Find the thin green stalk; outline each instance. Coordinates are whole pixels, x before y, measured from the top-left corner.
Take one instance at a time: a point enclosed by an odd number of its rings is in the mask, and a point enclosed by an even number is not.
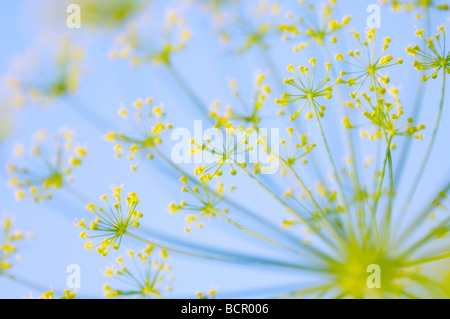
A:
[[[260,239],[270,243],[284,249],[294,253],[297,254],[304,255],[298,251],[291,248],[285,246],[279,243],[257,233],[243,226],[227,217],[221,213],[219,212],[214,213],[232,225],[243,231]]]
[[[355,180],[353,181],[355,185],[354,185],[357,191],[361,190],[361,185],[360,185],[358,168],[356,164],[356,154],[355,149],[356,149],[351,130],[345,129],[346,133],[346,137],[348,146],[348,149],[350,153],[351,165],[353,172]],[[331,63],[331,71],[334,77],[337,78],[337,73],[335,69],[331,59],[330,54],[326,45],[323,45],[324,53],[328,62]],[[347,119],[349,116],[345,104],[341,102],[340,104],[343,114]],[[340,101],[344,101],[343,93],[339,85],[338,90]]]
[[[389,189],[390,187],[389,196],[389,201],[385,224],[386,226],[386,233],[389,233],[390,225],[392,214],[393,203],[393,199],[395,195],[394,177],[392,159],[392,152],[389,152],[388,160],[389,170]]]
[[[411,224],[402,234],[403,235],[398,236],[397,240],[402,241],[402,242],[407,240],[408,238],[413,232],[418,227],[426,220],[436,206],[433,199],[433,201],[430,201],[430,202],[416,218]],[[450,190],[450,182],[448,182],[442,190],[445,194],[446,193]]]
[[[282,78],[274,64],[273,60],[272,59],[269,55],[266,48],[265,49],[264,45],[260,44],[258,47],[260,51],[264,61],[266,64],[273,79],[276,84],[278,91],[283,92],[283,87],[282,82],[283,84]]]
[[[139,231],[151,236],[154,236],[173,245],[177,245],[194,250],[217,255],[232,259],[245,261],[247,263],[270,265],[275,266],[284,265],[284,263],[264,258],[257,256],[252,256],[246,253],[247,254],[238,253],[225,250],[200,244],[187,242],[183,239],[178,239],[166,234],[156,231],[152,230],[142,225],[139,227]],[[332,260],[332,258],[322,253],[320,260],[321,261],[327,260],[328,262]]]
[[[271,190],[257,178],[236,162],[236,165],[240,167],[247,175],[270,194],[290,212],[296,216],[312,229],[314,229],[311,224],[292,207],[287,203],[280,197]],[[327,224],[325,226],[329,232],[333,237],[342,247],[346,247],[342,241],[331,229]],[[336,248],[330,241],[319,232],[317,234],[332,247]],[[329,221],[325,219],[327,223]]]
[[[157,237],[162,238],[168,241],[171,241],[176,244],[203,251],[209,251],[214,253],[214,256],[203,257],[201,258],[211,259],[219,261],[224,261],[232,263],[251,264],[256,264],[288,268],[295,268],[299,265],[287,263],[280,261],[245,255],[220,251],[221,250],[210,248],[203,246],[190,245],[184,241],[177,240],[168,235],[162,235],[158,233]],[[92,201],[88,200],[87,197],[72,189],[66,189],[74,198],[85,204]],[[205,255],[190,253],[183,250],[178,250],[164,246],[169,250],[194,257],[200,257]],[[146,226],[141,226],[139,230],[145,233],[150,231],[144,227]],[[330,260],[329,256],[323,255],[321,257],[326,260]],[[298,254],[302,254],[298,252],[286,247],[288,249]]]
[[[278,228],[276,227],[270,222],[264,219],[260,216],[254,212],[245,207],[238,203],[226,197],[225,197],[223,201],[228,204],[232,207],[240,211],[253,219],[257,220],[260,223],[269,229],[277,233],[280,233],[292,242],[297,244],[301,244],[298,239],[285,232],[280,232]],[[156,149],[155,148],[155,153],[165,162],[176,171],[182,175],[187,177],[187,178],[198,186],[201,185],[200,181],[196,178],[193,177],[188,173],[176,165],[163,154]],[[218,195],[215,191],[208,188],[211,193]]]
[[[288,166],[301,186],[313,203],[316,208],[320,213],[325,220],[328,220],[326,215],[316,200],[311,192],[306,186],[303,181],[297,173],[293,168],[292,165],[288,165]],[[351,225],[351,221],[349,212],[347,210],[347,215],[349,218],[350,225]],[[352,227],[350,227],[350,233],[352,234],[353,232]]]
[[[431,262],[445,259],[450,258],[450,253],[446,253],[438,256],[429,257],[413,261],[406,263],[406,266],[409,267],[421,264],[423,264]]]
[[[333,159],[330,148],[325,135],[323,128],[321,124],[320,118],[316,108],[314,107],[313,107],[315,115],[316,120],[324,143],[329,160],[332,167],[334,176],[336,180],[336,182],[339,188],[345,209],[349,212],[349,207],[341,181],[339,177],[338,172]]]
[[[411,144],[413,139],[407,138],[402,148],[400,154],[399,153],[400,158],[396,166],[397,169],[394,182],[397,186],[403,174],[403,173],[406,166],[406,162],[409,157],[408,156],[411,149]],[[423,95],[425,83],[421,78],[420,82],[416,92],[415,101],[413,109],[412,118],[416,119],[419,114],[421,107],[423,99]],[[424,75],[424,72],[420,73]]]
[[[399,181],[400,181],[406,166],[406,160],[410,157],[408,157],[411,147],[412,139],[407,139],[400,153],[400,157],[399,161],[397,165],[397,169],[394,182],[395,185],[398,185]],[[412,117],[414,120],[418,116],[421,110],[421,107],[424,95],[425,83],[422,79],[422,77],[425,73],[423,70],[419,79],[419,84],[417,88],[413,110]],[[425,30],[424,32],[427,39],[431,30],[430,25],[430,16],[428,6],[425,12]]]
[[[89,123],[90,123],[92,127],[102,132],[103,133],[109,130],[113,130],[114,126],[109,122],[100,114],[93,108],[89,106],[82,100],[73,96],[69,96],[69,103],[66,103],[69,107],[83,118]]]
[[[185,93],[200,113],[204,115],[209,119],[208,114],[208,108],[203,103],[193,90],[187,83],[171,65],[167,65],[167,69],[172,77],[175,81]]]
[[[268,53],[266,47],[260,43],[258,46],[265,62],[269,69],[270,74],[272,75],[273,79],[277,86],[277,88],[280,94],[284,91],[282,86],[283,81],[272,59]],[[325,180],[321,170],[319,169],[318,164],[319,161],[316,159],[314,159],[314,153],[311,163],[313,167],[314,171],[319,179],[320,180]],[[301,126],[299,121],[294,121],[294,125],[297,130],[301,132]],[[287,108],[290,113],[294,112],[293,104],[288,104]],[[288,121],[289,121],[289,117],[285,117]]]
[[[130,233],[126,231],[125,235],[131,238],[162,249],[175,253],[191,257],[198,258],[222,262],[235,263],[249,263],[247,262],[243,262],[242,260],[217,256],[193,253],[173,248],[163,245],[157,243],[143,238]],[[305,266],[297,264],[281,263],[283,262],[277,263],[276,261],[276,265],[299,270],[312,271],[319,271],[315,267],[309,266]]]
[[[379,234],[378,225],[376,215],[378,208],[378,204],[382,194],[382,188],[384,180],[384,178],[386,174],[386,168],[388,165],[389,158],[391,153],[391,149],[392,137],[390,137],[387,143],[387,146],[385,158],[383,162],[383,168],[381,174],[380,180],[378,186],[375,196],[376,196],[374,202],[371,212],[372,220],[374,224],[375,230],[376,241],[378,244]]]
[[[412,188],[407,197],[402,213],[404,215],[416,191],[423,174],[426,166],[430,157],[431,153],[437,134],[440,125],[442,114],[445,98],[446,79],[446,75],[445,68],[443,68],[442,90],[440,100],[438,113],[435,125],[433,131],[431,139],[424,158],[420,167],[419,172],[414,180],[412,184]]]

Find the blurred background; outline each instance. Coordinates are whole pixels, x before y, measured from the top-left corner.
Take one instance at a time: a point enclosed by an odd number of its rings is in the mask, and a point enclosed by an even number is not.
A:
[[[74,221],[90,214],[83,209],[88,202],[99,203],[100,196],[110,192],[110,186],[124,184],[124,192],[136,192],[141,198],[140,210],[145,214],[142,223],[151,230],[145,236],[169,244],[173,240],[206,245],[244,254],[249,253],[281,260],[292,260],[292,256],[248,235],[219,219],[209,220],[204,228],[185,233],[185,215],[168,213],[169,202],[187,199],[180,191],[179,175],[158,159],[141,164],[137,172],[131,172],[129,160],[115,158],[112,144],[105,141],[104,136],[110,130],[130,131],[130,126],[116,114],[121,105],[130,106],[138,98],[152,97],[156,104],[164,103],[167,120],[175,127],[193,128],[194,119],[203,119],[204,128],[208,126],[208,120],[198,112],[186,93],[164,65],[155,66],[148,62],[133,66],[129,59],[111,59],[111,50],[117,46],[117,37],[125,31],[131,20],[151,16],[147,30],[153,46],[161,45],[163,36],[160,26],[168,9],[174,10],[184,18],[192,36],[185,49],[171,56],[173,68],[189,85],[201,101],[209,107],[216,99],[225,104],[240,105],[227,85],[230,79],[236,79],[243,98],[249,101],[253,96],[255,72],[266,72],[272,91],[264,106],[262,127],[286,127],[286,123],[276,117],[279,107],[273,101],[283,93],[275,79],[289,76],[286,66],[306,64],[312,56],[325,63],[323,51],[315,44],[295,54],[292,42],[282,42],[280,34],[270,34],[267,39],[271,49],[264,50],[254,47],[239,55],[230,52],[230,48],[240,46],[243,40],[241,31],[233,32],[230,43],[224,44],[219,39],[211,5],[221,1],[139,1],[139,7],[125,18],[117,17],[110,22],[101,11],[85,18],[81,4],[81,29],[69,29],[66,24],[68,2],[47,0],[31,1],[3,1],[0,13],[0,38],[3,45],[0,51],[1,103],[16,106],[0,115],[0,168],[0,214],[12,216],[15,228],[34,235],[19,244],[21,260],[13,263],[11,273],[21,279],[16,281],[0,276],[0,298],[37,297],[52,287],[57,293],[67,288],[67,265],[78,264],[81,270],[80,297],[99,298],[103,296],[103,285],[112,280],[103,276],[102,271],[129,249],[139,250],[144,248],[141,243],[125,238],[119,251],[113,251],[106,258],[84,248],[84,241],[79,238],[80,229],[74,226]],[[29,147],[36,131],[44,129],[50,133],[57,132],[62,126],[75,131],[74,141],[87,148],[89,154],[72,173],[74,180],[69,189],[54,191],[52,200],[36,203],[29,197],[17,202],[13,188],[7,186],[6,164],[15,161],[14,149],[18,142]],[[171,254],[170,261],[174,277],[172,297],[193,297],[196,292],[217,289],[219,297],[267,297],[295,289],[308,282],[309,276],[295,270],[274,267],[235,265]],[[405,53],[406,46],[417,43],[414,31],[423,23],[415,18],[416,11],[395,13],[382,5],[381,10],[381,28],[376,32],[380,39],[388,36],[393,40],[388,52],[396,58],[403,58],[405,63],[389,69],[391,83],[400,89],[400,95],[406,115],[411,111],[420,77],[412,67],[413,60]],[[54,97],[45,101],[22,99],[10,79],[19,78],[38,87],[51,82],[60,70],[54,57],[58,49],[67,39],[83,50],[83,59],[71,66],[79,72],[79,85],[68,95]],[[411,206],[423,207],[449,178],[449,155],[450,117],[444,108],[444,114],[432,156]],[[437,80],[426,87],[423,106],[416,123],[424,123],[428,129],[423,134],[423,140],[414,140],[403,178],[397,189],[399,207],[413,178],[425,151],[437,113],[440,91]],[[288,216],[285,209],[242,174],[232,177],[224,176],[224,183],[238,186],[231,198],[266,218],[277,229],[281,229],[281,221]],[[363,33],[367,27],[367,7],[376,1],[358,0],[343,0],[338,3],[336,19],[350,15],[353,21],[338,35],[339,43],[330,46],[331,55],[359,47],[347,33],[353,29]],[[332,151],[340,166],[344,166],[346,154],[338,105],[331,103],[324,118],[324,127],[329,137]],[[234,219],[282,242],[287,240],[280,232],[266,227],[256,220],[235,212]],[[257,26],[261,18],[256,13],[259,1],[251,0],[238,8],[249,25]],[[358,151],[360,161],[375,153],[375,144],[365,141]],[[279,1],[283,12],[303,13],[297,1]],[[432,10],[432,29],[447,22],[448,13]],[[161,148],[168,155],[174,143],[166,133]],[[317,135],[314,123],[304,126],[305,134]],[[233,4],[224,4],[224,16],[233,10]],[[183,168],[193,173],[194,164],[182,164]],[[285,186],[281,179],[274,182],[283,190]],[[324,176],[332,172],[324,165]],[[301,239],[307,235],[292,233]],[[319,167],[324,159],[318,155]],[[279,21],[283,15],[270,18]],[[404,140],[398,139],[399,150]],[[313,175],[307,181],[316,182]],[[312,170],[308,163],[304,170]]]

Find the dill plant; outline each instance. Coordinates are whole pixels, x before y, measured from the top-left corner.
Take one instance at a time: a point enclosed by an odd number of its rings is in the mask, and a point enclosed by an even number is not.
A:
[[[158,29],[145,13],[133,20],[142,6],[140,1],[132,1],[127,7],[114,0],[111,15],[102,15],[90,6],[89,24],[109,27],[128,23],[109,55],[115,59],[128,59],[137,68],[150,64],[161,65],[184,92],[184,96],[217,131],[244,131],[236,145],[215,145],[209,137],[190,140],[189,154],[205,160],[197,165],[183,166],[175,164],[167,153],[168,135],[173,126],[165,121],[173,111],[162,105],[154,106],[152,97],[133,101],[133,111],[123,105],[117,114],[131,124],[134,133],[123,132],[121,128],[102,132],[105,140],[114,143],[113,150],[118,158],[126,157],[132,162],[131,171],[139,175],[138,167],[151,164],[161,170],[167,179],[174,175],[181,181],[182,200],[168,203],[168,211],[174,215],[186,214],[186,233],[206,228],[211,218],[227,224],[244,235],[256,238],[261,245],[268,245],[290,256],[290,261],[254,254],[248,254],[185,242],[181,245],[172,244],[170,240],[151,239],[143,222],[152,212],[140,208],[152,198],[131,192],[124,198],[121,187],[112,187],[112,199],[107,195],[100,196],[100,205],[73,191],[72,195],[82,202],[92,219],[89,223],[84,218],[74,223],[83,229],[79,237],[85,241],[85,248],[106,256],[122,250],[122,242],[125,238],[136,245],[146,245],[140,253],[127,252],[135,268],[127,266],[127,258],[119,257],[115,266],[105,269],[104,274],[126,284],[121,288],[110,282],[104,288],[106,297],[168,298],[177,283],[169,273],[174,272],[167,263],[169,253],[226,263],[253,265],[281,270],[289,269],[312,278],[307,285],[274,297],[343,298],[449,298],[448,274],[440,270],[438,279],[427,266],[450,258],[450,220],[447,206],[450,183],[436,186],[436,193],[422,208],[409,206],[419,187],[429,187],[421,182],[437,137],[446,100],[446,80],[450,70],[450,54],[446,45],[446,26],[437,27],[438,33],[432,37],[425,35],[432,30],[417,30],[420,44],[406,48],[406,53],[414,57],[414,61],[388,54],[391,38],[377,39],[377,30],[349,33],[350,16],[337,14],[338,0],[325,1],[322,6],[301,0],[297,5],[303,10],[285,12],[281,3],[263,2],[254,14],[247,14],[241,1],[189,1],[191,8],[204,7],[216,20],[218,37],[232,48],[226,52],[242,56],[258,50],[269,73],[256,72],[253,99],[247,99],[233,79],[229,84],[236,102],[223,108],[221,101],[215,101],[209,110],[186,78],[177,70],[175,56],[182,56],[194,36],[181,14],[169,10]],[[66,187],[75,168],[81,165],[88,151],[83,147],[74,147],[71,133],[62,131],[62,142],[55,137],[57,160],[49,161],[38,144],[32,153],[46,163],[46,170],[35,173],[30,169],[10,164],[10,185],[16,188],[16,198],[21,199],[30,193],[37,202],[52,198],[55,190]],[[412,107],[401,102],[401,91],[388,71],[406,65],[423,81],[442,80],[436,123],[431,131],[416,118],[422,104]],[[81,56],[65,54],[59,64],[63,64],[51,85],[39,90],[46,103],[78,89],[79,71],[72,73],[66,69],[80,62]],[[237,201],[234,196],[244,178],[254,184],[254,193],[272,199],[285,214],[277,225],[266,219],[262,212],[254,211],[248,203]],[[403,204],[399,186],[410,143],[421,142],[429,133],[431,138],[418,170]],[[278,76],[285,72],[277,67],[271,57],[274,38],[289,43],[301,63],[282,60],[291,76],[283,80]],[[283,136],[277,141],[282,150],[275,148],[264,135],[253,141],[249,136],[265,127],[264,115],[267,111],[283,125]],[[384,1],[395,9],[422,10],[429,21],[430,10],[448,10],[448,5],[427,1]],[[342,126],[347,162],[342,165],[332,147],[334,139],[327,127],[330,117]],[[272,163],[277,163],[278,174],[266,175],[261,162],[249,163],[235,159],[261,147]],[[356,48],[331,58],[331,50],[346,34]],[[368,269],[375,264],[382,271],[378,288],[370,287]],[[374,158],[364,159],[357,145],[367,142],[377,146]],[[316,57],[305,59],[305,52],[313,46],[320,48],[324,55],[323,63]],[[249,221],[241,222],[241,215],[249,216],[271,230],[267,234]],[[196,293],[197,298],[220,297],[220,292],[213,289],[208,294]],[[63,298],[75,298],[75,292],[64,291]],[[42,298],[53,298],[54,291],[45,292]],[[406,146],[400,154],[396,152],[398,143]],[[17,147],[15,152],[20,156],[24,149]],[[106,6],[104,1],[98,1],[98,7]],[[4,272],[10,267],[3,263]],[[341,117],[335,116],[337,108]]]

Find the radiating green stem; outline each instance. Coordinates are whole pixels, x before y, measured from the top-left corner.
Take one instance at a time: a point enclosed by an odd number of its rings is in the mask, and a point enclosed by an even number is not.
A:
[[[389,198],[388,209],[387,211],[385,224],[386,226],[386,233],[389,233],[390,226],[392,213],[393,203],[393,199],[395,195],[394,177],[392,159],[392,152],[389,152],[388,158],[389,172],[389,189],[390,187],[389,194]]]
[[[99,113],[93,108],[89,106],[82,100],[73,96],[68,98],[70,101],[66,103],[70,108],[82,117],[96,129],[103,133],[109,130],[114,130],[114,125],[109,122]]]
[[[193,253],[159,244],[153,241],[147,240],[139,236],[127,232],[125,235],[131,238],[162,249],[175,253],[191,257],[205,259],[222,262],[244,264],[249,263],[249,261],[245,260],[230,258],[225,257],[221,256],[208,255]],[[292,264],[280,262],[279,263],[275,262],[276,265],[300,270],[311,271],[317,271],[313,267],[309,266],[305,266],[297,264]],[[274,264],[273,262],[270,263]]]
[[[398,164],[395,166],[397,167],[396,172],[394,183],[397,186],[403,174],[411,147],[412,139],[407,139],[404,144],[400,153],[400,158]],[[424,95],[425,83],[427,83],[422,80],[422,76],[426,73],[423,70],[420,75],[421,75],[419,79],[419,84],[416,91],[412,116],[413,119],[416,119],[420,112]],[[428,38],[430,30],[430,21],[429,8],[425,12],[425,22],[426,20],[424,32],[426,38]]]
[[[354,183],[355,189],[359,191],[361,188],[359,177],[358,168],[356,164],[356,153],[355,149],[356,149],[351,130],[345,129],[346,133],[346,137],[348,146],[348,151],[350,152],[351,166],[353,171],[354,177]],[[326,57],[327,62],[331,64],[331,71],[334,77],[337,78],[337,73],[332,62],[330,54],[326,45],[323,45],[324,53]],[[346,106],[341,102],[345,100],[340,86],[338,86],[338,91],[339,95],[341,108],[343,115],[347,118],[349,117]]]
[[[413,266],[427,263],[431,262],[445,259],[450,258],[450,253],[447,253],[442,255],[425,258],[413,261],[406,263],[406,266]]]
[[[333,174],[339,189],[344,206],[344,209],[349,213],[350,213],[350,209],[345,194],[340,177],[339,176],[336,166],[333,159],[325,133],[323,129],[317,109],[314,106],[313,108],[315,115],[315,116],[321,135],[323,141],[326,149],[327,155],[328,157],[333,170]]]
[[[413,232],[418,227],[428,218],[433,210],[434,209],[436,209],[436,205],[433,199],[426,207],[414,220],[406,230],[399,236],[398,236],[397,240],[402,241],[406,241]],[[450,182],[448,182],[444,187],[441,192],[448,193],[450,190]],[[401,223],[398,224],[401,225]]]
[[[173,245],[178,245],[191,250],[200,251],[204,253],[208,253],[221,256],[230,259],[240,260],[247,263],[262,264],[270,266],[282,266],[285,264],[278,261],[262,258],[258,256],[252,256],[246,253],[246,254],[220,249],[216,247],[207,246],[202,244],[187,242],[183,239],[173,238],[175,237],[156,231],[152,230],[142,225],[141,225],[138,230],[148,235],[154,236]],[[329,261],[333,260],[330,257],[323,254],[319,261]]]
[[[236,165],[242,169],[248,176],[264,189],[273,197],[293,214],[299,218],[303,222],[311,229],[315,229],[308,220],[307,220],[300,214],[290,205],[279,196],[271,190],[257,178],[236,162]],[[342,247],[346,247],[342,241],[332,230],[329,226],[328,220],[325,226],[329,232],[336,240]],[[317,234],[332,247],[336,248],[324,235],[319,232]]]
[[[400,158],[396,166],[396,173],[394,182],[397,186],[401,178],[405,168],[409,153],[411,149],[411,144],[413,139],[407,138],[402,148],[400,154],[399,153]],[[420,83],[417,89],[415,98],[415,102],[412,115],[412,119],[416,119],[419,114],[421,107],[423,99],[423,95],[425,83],[421,78]]]
[[[284,249],[294,253],[297,254],[304,255],[298,251],[285,246],[279,243],[257,233],[243,226],[227,217],[221,213],[219,212],[214,213],[232,225],[243,231],[260,239],[270,243]]]
[[[206,116],[209,120],[208,113],[208,109],[203,103],[193,90],[187,83],[172,66],[168,65],[167,68],[170,74],[180,87],[185,93],[197,109],[201,114]]]
[[[380,179],[377,190],[375,196],[375,198],[371,212],[372,219],[375,229],[376,242],[378,243],[379,237],[379,233],[377,220],[376,216],[378,208],[379,201],[382,195],[382,187],[384,182],[384,178],[386,174],[386,169],[388,165],[389,158],[391,154],[391,150],[392,136],[387,140],[386,153],[385,158],[383,162],[383,168],[381,174]]]
[[[402,213],[404,215],[410,204],[419,184],[431,154],[440,124],[441,120],[444,103],[445,99],[446,77],[446,73],[444,67],[443,69],[442,90],[440,100],[438,113],[435,125],[433,131],[431,139],[424,158],[420,167],[419,172],[414,180],[412,184],[412,188],[407,197]]]
[[[282,86],[283,81],[272,59],[267,51],[266,47],[262,45],[258,45],[258,47],[260,51],[264,61],[266,64],[273,79],[276,84],[278,91],[283,92],[283,84]]]
[[[311,192],[306,186],[300,177],[297,173],[293,168],[292,165],[288,165],[289,168],[294,175],[296,179],[299,183],[310,199],[313,203],[316,208],[321,215],[324,220],[324,223],[326,220],[326,227],[332,229],[333,229],[332,225],[328,222],[328,219],[325,213],[316,200]],[[341,232],[335,232],[334,229],[332,233],[330,230],[330,234],[334,237],[339,235],[336,234]],[[350,233],[354,233],[350,226]],[[346,212],[348,217],[350,217],[350,216],[349,212]],[[349,220],[351,226],[351,221],[349,218]],[[340,234],[340,237],[342,237],[342,234]]]
[[[264,60],[268,67],[273,79],[276,84],[280,94],[283,92],[283,84],[282,86],[283,81],[272,59],[268,53],[267,49],[264,45],[260,44],[258,47]],[[325,180],[323,174],[318,165],[319,161],[314,158],[314,154],[312,154],[313,160],[311,161],[312,167],[313,165],[314,172],[321,181]],[[302,128],[299,121],[294,121],[293,124],[298,131],[301,132]],[[293,104],[288,104],[286,107],[290,113],[294,113],[294,109]],[[289,117],[284,117],[289,121]]]
[[[298,239],[285,232],[280,232],[278,228],[276,227],[270,222],[264,219],[259,215],[238,203],[226,197],[225,197],[223,201],[228,204],[232,207],[240,211],[253,219],[257,220],[260,223],[269,229],[279,234],[281,234],[292,242],[297,244],[301,244]],[[176,165],[163,154],[159,150],[155,149],[155,153],[165,162],[176,171],[182,175],[187,177],[187,178],[198,186],[201,185],[200,181],[192,176],[180,167]],[[208,191],[217,196],[218,194],[213,190],[208,187]]]

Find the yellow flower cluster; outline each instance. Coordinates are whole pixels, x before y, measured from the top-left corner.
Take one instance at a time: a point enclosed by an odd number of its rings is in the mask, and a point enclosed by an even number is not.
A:
[[[199,156],[203,160],[204,164],[198,166],[195,170],[195,175],[202,177],[205,177],[210,180],[215,176],[221,176],[225,165],[230,165],[230,174],[234,176],[237,174],[236,167],[246,168],[245,158],[247,153],[253,150],[253,145],[249,144],[250,135],[256,131],[252,128],[246,129],[241,129],[234,127],[228,127],[225,133],[224,137],[218,128],[217,131],[218,135],[222,137],[222,143],[216,140],[213,140],[211,136],[207,136],[201,144],[194,139],[191,140],[192,147],[190,152],[195,156]]]
[[[292,167],[300,163],[306,164],[307,160],[306,156],[317,146],[313,143],[309,143],[309,137],[305,135],[298,134],[294,135],[294,128],[289,126],[286,130],[287,130],[289,138],[288,141],[284,138],[279,141],[284,151],[284,154],[278,153],[272,148],[268,145],[266,137],[261,137],[258,141],[259,144],[265,147],[265,150],[272,159],[272,163],[274,161],[273,158],[277,159],[279,163],[278,168],[287,168]],[[260,165],[255,165],[255,174],[258,174],[262,173]],[[294,141],[294,136],[299,141],[297,142]],[[284,175],[284,169],[280,172]]]
[[[358,96],[352,101],[347,103],[347,106],[361,110],[363,110],[362,114],[370,121],[370,124],[374,126],[375,132],[371,134],[364,130],[360,132],[363,137],[370,136],[370,139],[382,138],[386,133],[390,138],[399,135],[408,136],[420,139],[422,139],[422,134],[418,133],[426,128],[423,124],[414,127],[412,118],[408,118],[405,124],[401,126],[398,126],[398,121],[404,114],[403,107],[398,96],[399,92],[398,89],[393,88],[388,91],[392,96],[392,102],[388,102],[387,93],[386,89],[382,87],[376,89],[378,94],[375,100],[365,92],[361,93],[363,101]],[[347,121],[347,129],[353,126]],[[366,102],[368,107],[363,104]]]
[[[218,26],[216,28],[221,41],[227,46],[226,51],[240,55],[254,48],[265,49],[269,48],[269,38],[278,32],[278,20],[281,20],[281,16],[282,8],[280,3],[275,1],[261,1],[254,6],[249,13],[246,7],[244,1],[236,1],[235,4],[228,3],[229,10],[216,11],[215,21]],[[249,23],[249,17],[252,17],[252,23]]]
[[[337,43],[338,38],[335,34],[349,23],[351,19],[349,16],[345,16],[341,21],[336,20],[334,16],[337,0],[330,0],[324,3],[323,10],[318,14],[315,4],[309,4],[304,0],[300,0],[299,2],[302,7],[304,13],[305,12],[304,16],[296,17],[289,11],[286,15],[287,23],[280,25],[279,29],[283,32],[283,40],[298,40],[296,38],[305,39],[305,41],[295,45],[293,50],[297,52],[304,49],[315,42],[319,45],[324,45],[326,40],[332,43]]]
[[[92,212],[96,217],[87,226],[84,218],[75,224],[84,229],[80,235],[80,239],[99,238],[105,237],[100,243],[94,244],[90,241],[86,242],[85,249],[90,250],[97,247],[97,252],[105,257],[112,248],[119,249],[123,235],[126,235],[132,229],[140,227],[139,221],[144,215],[136,210],[140,201],[136,193],[130,193],[126,199],[126,206],[122,204],[121,195],[122,187],[115,187],[113,190],[113,196],[115,200],[115,204],[110,204],[107,195],[103,195],[101,198],[107,206],[106,210],[101,206],[96,206],[93,204],[87,204],[86,209]],[[87,231],[93,234],[94,235],[88,235]]]
[[[448,3],[444,1],[430,0],[381,0],[382,4],[389,4],[395,12],[400,10],[411,11],[418,9],[426,12],[428,10],[433,9],[445,11],[448,11],[450,7]],[[419,15],[416,17],[420,18],[423,16]]]
[[[296,80],[292,77],[284,80],[284,83],[293,87],[298,91],[298,94],[292,94],[284,92],[281,98],[277,98],[275,102],[284,107],[289,104],[300,101],[304,104],[290,116],[290,120],[294,121],[296,120],[307,104],[309,109],[309,110],[306,114],[306,119],[311,119],[315,115],[318,117],[323,117],[325,109],[326,109],[324,105],[319,104],[318,99],[322,97],[326,99],[332,99],[332,86],[326,85],[331,81],[328,76],[331,66],[330,62],[325,64],[326,71],[319,83],[316,83],[316,59],[312,58],[309,62],[313,69],[311,73],[309,66],[299,66],[298,69],[301,72],[297,72],[293,65],[288,65],[288,71],[292,72],[296,76]]]
[[[22,69],[26,70],[26,74],[23,70],[17,71],[17,74],[12,74],[10,78],[20,90],[25,99],[41,104],[47,104],[52,102],[56,99],[65,97],[71,95],[78,89],[80,81],[84,71],[83,67],[84,51],[81,45],[73,42],[70,38],[66,37],[57,40],[58,45],[56,52],[53,56],[44,50],[38,52],[35,60],[29,61],[31,57],[25,56],[26,61],[20,62],[26,65],[33,63],[35,64]],[[49,44],[45,44],[51,48],[56,39]]]
[[[409,46],[406,50],[407,53],[417,58],[414,62],[414,67],[418,70],[431,70],[434,72],[430,75],[423,74],[423,80],[426,81],[430,78],[436,79],[440,71],[450,74],[450,49],[447,53],[445,50],[446,37],[444,25],[437,28],[441,32],[428,39],[425,39],[423,29],[417,31],[416,35],[420,37],[426,45],[427,49],[422,49],[419,45]],[[441,41],[441,34],[443,38]],[[437,44],[434,44],[436,40]]]
[[[255,89],[253,98],[250,103],[250,106],[244,99],[239,91],[237,83],[234,79],[230,81],[229,85],[233,92],[233,95],[237,97],[241,103],[243,112],[238,110],[230,106],[227,107],[224,113],[220,113],[220,102],[214,102],[213,108],[210,112],[210,117],[214,118],[216,122],[215,127],[220,128],[220,127],[229,128],[235,126],[243,129],[250,128],[258,128],[261,121],[261,113],[263,105],[271,91],[270,86],[264,84],[267,75],[258,73],[255,76]]]
[[[0,276],[4,274],[9,271],[12,266],[12,262],[11,257],[16,256],[16,258],[20,260],[20,255],[17,255],[17,245],[20,241],[24,239],[24,234],[19,231],[12,231],[13,222],[11,218],[6,216],[2,220],[0,224],[1,230],[2,232],[0,238],[1,238],[0,245]]]
[[[395,61],[391,55],[384,55],[389,46],[391,39],[387,37],[383,40],[383,46],[380,54],[376,54],[377,48],[376,29],[372,29],[367,32],[365,40],[361,42],[360,34],[356,32],[353,35],[360,45],[362,51],[358,50],[352,50],[347,53],[351,60],[346,60],[341,52],[335,56],[336,60],[344,62],[350,66],[352,66],[356,69],[352,71],[341,71],[341,76],[337,79],[337,83],[346,83],[349,87],[357,86],[358,90],[351,94],[353,98],[365,83],[367,83],[371,86],[375,87],[390,83],[390,78],[386,75],[381,74],[380,72],[391,66],[404,63],[400,58]],[[352,76],[345,80],[340,78],[344,76]]]
[[[162,143],[161,135],[166,131],[171,129],[173,125],[166,123],[165,125],[162,121],[165,116],[162,104],[158,106],[153,106],[153,99],[149,98],[145,99],[137,99],[133,104],[134,111],[132,114],[126,107],[121,107],[117,113],[123,118],[130,121],[137,130],[136,135],[129,135],[117,132],[110,132],[106,134],[105,139],[110,142],[115,142],[114,150],[117,157],[121,157],[126,153],[129,160],[132,161],[137,160],[137,156],[140,154],[149,159],[154,159],[154,151],[157,146]],[[135,172],[140,164],[132,164],[130,169]]]
[[[154,23],[150,17],[146,15],[139,21],[133,21],[127,26],[127,31],[122,35],[117,38],[118,46],[110,52],[110,57],[115,58],[130,59],[134,65],[147,62],[151,62],[155,64],[163,64],[167,66],[171,66],[171,55],[184,49],[191,38],[191,32],[187,26],[185,21],[175,10],[168,10],[157,34],[148,34],[147,31],[156,29],[150,26]]]
[[[200,177],[201,185],[199,186],[190,186],[187,177],[182,177],[180,180],[183,184],[181,191],[190,194],[199,204],[190,204],[184,201],[177,205],[173,202],[168,206],[171,213],[176,213],[180,211],[184,211],[190,213],[186,220],[188,225],[185,229],[186,233],[192,229],[192,224],[196,223],[201,229],[204,225],[203,220],[213,217],[222,212],[227,214],[228,210],[219,208],[218,206],[224,199],[226,195],[224,193],[224,187],[223,183],[218,182],[215,189],[211,189],[208,184],[209,180],[206,176]],[[230,194],[235,188],[233,185],[230,189]]]
[[[107,283],[104,288],[106,298],[113,298],[122,297],[127,298],[131,297],[164,299],[163,292],[170,292],[172,288],[167,283],[174,278],[170,275],[171,266],[167,264],[168,254],[164,249],[160,249],[160,256],[155,256],[155,246],[148,245],[142,252],[136,253],[132,251],[128,251],[128,257],[132,262],[134,267],[130,268],[125,265],[124,258],[121,257],[117,258],[117,267],[108,268],[104,274],[113,278],[130,288],[114,289]]]
[[[8,165],[8,171],[10,175],[9,185],[16,189],[16,198],[19,200],[29,195],[36,201],[42,201],[46,199],[52,198],[54,190],[63,188],[68,183],[73,181],[72,173],[75,168],[81,165],[84,158],[87,154],[87,148],[74,144],[74,133],[69,130],[62,128],[59,133],[49,136],[47,132],[43,130],[37,132],[34,136],[34,140],[30,150],[31,158],[24,158],[26,150],[23,145],[19,144],[16,146],[14,152],[17,157],[21,158],[25,161],[25,165],[11,164]]]

